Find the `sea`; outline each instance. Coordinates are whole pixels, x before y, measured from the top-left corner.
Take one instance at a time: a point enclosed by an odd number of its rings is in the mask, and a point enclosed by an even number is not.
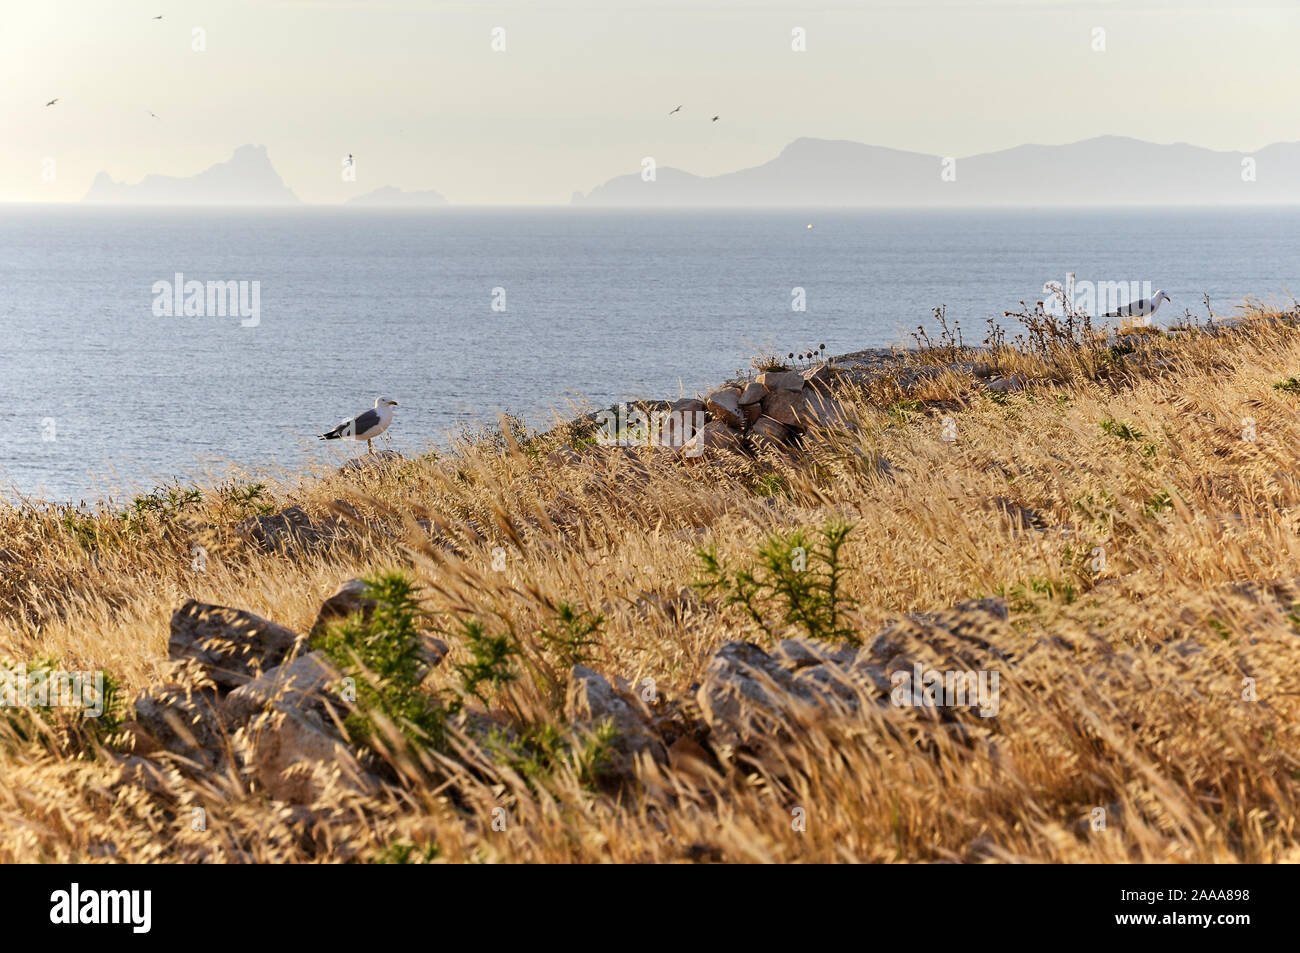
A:
[[[1016,330],[1003,314],[1042,299],[1046,282],[1162,290],[1170,296],[1155,323],[1205,316],[1204,294],[1217,314],[1228,315],[1249,296],[1285,305],[1300,286],[1300,209],[636,210],[451,208],[430,210],[125,208],[8,205],[0,214],[0,498],[34,502],[121,501],[161,486],[299,473],[339,464],[366,447],[316,437],[381,397],[398,401],[392,427],[375,445],[409,455],[439,448],[510,413],[536,429],[621,400],[685,396],[732,376],[759,354],[844,353],[867,348],[914,345],[917,326],[937,334],[932,311],[940,306],[968,344],[982,341],[991,315]]]

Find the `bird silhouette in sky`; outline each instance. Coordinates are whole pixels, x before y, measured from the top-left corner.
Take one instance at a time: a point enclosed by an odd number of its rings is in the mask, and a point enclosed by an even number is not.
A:
[[[152,111],[146,110],[148,111],[150,116],[156,119],[160,119],[161,118],[155,115]]]
[[[670,116],[680,111],[684,107],[681,105],[679,105],[669,113]]]
[[[712,117],[711,121],[714,122],[718,121],[720,118],[720,116],[714,115],[716,116]]]
[[[55,104],[60,100],[57,98],[55,98],[46,103],[45,106],[48,107]]]
[[[154,20],[159,20],[163,19],[163,15],[159,15],[152,18]]]

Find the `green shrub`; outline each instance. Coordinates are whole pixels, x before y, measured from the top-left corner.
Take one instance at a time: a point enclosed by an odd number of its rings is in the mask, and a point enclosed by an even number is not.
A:
[[[770,534],[759,547],[754,568],[734,571],[722,563],[714,547],[696,552],[703,565],[703,578],[694,585],[705,595],[721,593],[725,605],[741,606],[757,628],[770,638],[780,638],[784,629],[799,628],[809,639],[861,643],[858,634],[846,623],[845,614],[852,606],[841,589],[846,570],[842,558],[843,548],[854,525],[850,523],[834,519],[814,536],[801,529],[787,534]]]
[[[1300,380],[1293,376],[1283,381],[1274,384],[1273,387],[1277,392],[1295,395],[1300,395]]]
[[[589,663],[592,658],[591,649],[599,644],[598,635],[605,620],[602,614],[578,609],[567,603],[561,603],[552,624],[542,626],[538,634],[543,645],[553,656],[562,668],[569,670],[576,665]]]
[[[94,672],[103,681],[87,686],[82,680],[79,697],[70,694],[61,698],[75,686],[62,680],[73,673],[64,673],[59,659],[51,656],[39,656],[26,663],[19,663],[9,660],[0,661],[0,724],[10,739],[22,742],[43,740],[53,749],[63,751],[87,751],[108,743],[123,727],[121,681],[109,672]]]
[[[355,709],[346,717],[345,728],[362,744],[376,735],[376,714],[390,721],[415,747],[441,747],[446,713],[433,696],[420,688],[425,667],[421,654],[420,609],[413,582],[404,572],[392,571],[366,577],[367,595],[375,604],[368,617],[358,613],[330,626],[312,641],[312,647],[323,652],[342,673],[355,679],[356,691]]]
[[[518,654],[508,634],[490,635],[479,621],[472,619],[462,623],[460,636],[470,656],[469,661],[454,666],[461,682],[458,694],[450,700],[449,707],[454,711],[459,711],[463,706],[464,699],[471,697],[476,699],[487,708],[489,704],[488,687],[498,690],[505,685],[517,679],[518,675],[512,666],[512,658]]]
[[[1145,439],[1144,434],[1132,424],[1118,422],[1111,418],[1104,418],[1100,424],[1100,429],[1106,434],[1127,442],[1141,441]]]

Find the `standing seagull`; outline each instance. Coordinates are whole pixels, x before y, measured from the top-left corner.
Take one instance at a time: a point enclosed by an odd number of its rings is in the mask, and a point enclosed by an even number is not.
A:
[[[372,452],[371,441],[388,429],[392,422],[393,412],[392,408],[397,406],[397,402],[380,397],[375,400],[374,408],[342,422],[334,429],[326,433],[319,435],[320,439],[326,440],[346,438],[367,441],[368,453]]]
[[[1136,302],[1121,307],[1114,312],[1108,313],[1103,317],[1114,318],[1140,318],[1147,319],[1142,322],[1145,326],[1150,324],[1149,318],[1155,314],[1162,302],[1171,300],[1163,290],[1158,290],[1151,299],[1142,299]]]

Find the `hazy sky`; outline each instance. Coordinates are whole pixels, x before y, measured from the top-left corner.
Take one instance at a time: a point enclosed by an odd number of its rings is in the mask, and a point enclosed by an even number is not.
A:
[[[1241,151],[1300,138],[1300,0],[830,0],[567,0],[523,2],[391,0],[4,0],[0,45],[0,201],[79,200],[100,170],[132,183],[149,173],[190,175],[227,158],[242,143],[264,144],[284,181],[306,202],[337,202],[383,185],[438,190],[456,203],[562,203],[616,175],[639,171],[642,157],[705,175],[764,163],[796,137],[840,138],[943,155],[964,156],[1029,142],[1062,143],[1107,133]],[[341,158],[356,155],[357,183],[341,181]],[[806,52],[791,50],[794,28],[806,30]],[[491,49],[495,27],[505,29],[505,51]],[[207,51],[194,51],[193,28],[202,28]],[[1105,52],[1093,51],[1096,27],[1104,28]],[[41,178],[46,158],[54,159],[54,181]]]

